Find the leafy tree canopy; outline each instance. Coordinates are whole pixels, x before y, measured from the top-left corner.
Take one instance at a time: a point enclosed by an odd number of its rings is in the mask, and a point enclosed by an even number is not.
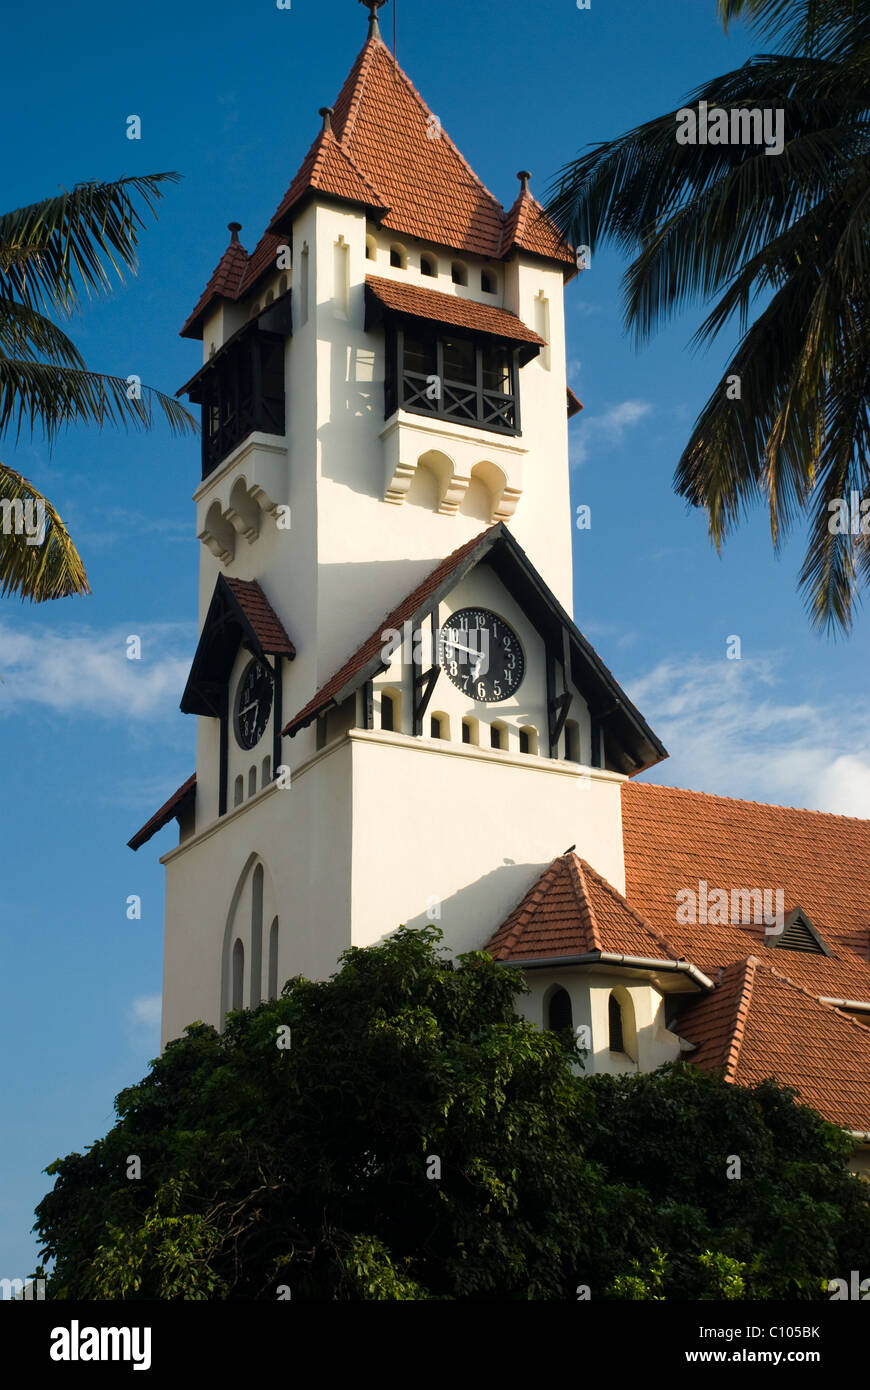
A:
[[[52,1298],[267,1299],[536,1299],[617,1298],[822,1297],[822,1282],[854,1267],[870,1253],[870,1188],[843,1167],[849,1144],[842,1134],[771,1083],[744,1090],[689,1069],[640,1076],[583,1078],[568,1037],[538,1031],[515,1015],[519,978],[478,951],[450,961],[438,950],[438,929],[401,930],[379,947],[347,950],[336,975],[325,983],[291,979],[279,1000],[231,1014],[224,1034],[197,1022],[154,1063],[148,1076],[116,1097],[117,1123],[103,1140],[48,1167],[57,1183],[36,1210],[45,1256],[55,1260],[48,1291]],[[742,1158],[739,1181],[726,1177],[729,1154]]]

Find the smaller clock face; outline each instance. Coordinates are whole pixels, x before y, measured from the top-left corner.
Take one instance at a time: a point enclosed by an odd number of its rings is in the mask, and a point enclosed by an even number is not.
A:
[[[453,613],[441,630],[439,642],[439,661],[451,682],[474,700],[485,703],[496,703],[506,700],[518,690],[524,675],[524,656],[519,640],[509,625],[495,614],[483,608],[466,608]]]
[[[255,659],[248,664],[243,674],[236,697],[234,722],[236,739],[241,748],[248,750],[255,746],[265,731],[271,711],[273,696],[273,683],[271,671],[262,661]]]

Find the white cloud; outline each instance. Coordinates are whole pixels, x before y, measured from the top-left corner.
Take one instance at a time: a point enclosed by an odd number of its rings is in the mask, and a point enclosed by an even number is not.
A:
[[[584,411],[582,427],[576,434],[572,448],[572,463],[583,463],[593,450],[600,452],[620,447],[628,431],[652,413],[654,407],[650,402],[639,400],[627,400],[609,407],[600,413],[588,416]]]
[[[826,701],[824,705],[792,698],[792,670],[785,658],[729,660],[703,661],[697,658],[662,663],[628,686],[628,693],[669,750],[670,758],[657,769],[663,782],[732,797],[810,808],[843,815],[870,817],[870,701]]]
[[[161,1018],[161,1007],[162,1003],[160,994],[141,996],[133,1000],[130,1007],[130,1014],[131,1022],[149,1027],[159,1027]]]
[[[160,993],[138,997],[132,1000],[128,1008],[126,1019],[126,1030],[131,1046],[138,1051],[146,1052],[153,1056],[160,1052],[160,1030],[162,1002]]]
[[[0,619],[0,717],[18,715],[29,704],[40,704],[69,715],[146,720],[162,717],[175,711],[188,674],[196,634],[189,624],[163,624],[141,625],[132,620],[128,627],[99,631],[80,625],[38,630],[33,622],[26,628]],[[127,637],[134,634],[141,638],[142,660],[127,660]]]

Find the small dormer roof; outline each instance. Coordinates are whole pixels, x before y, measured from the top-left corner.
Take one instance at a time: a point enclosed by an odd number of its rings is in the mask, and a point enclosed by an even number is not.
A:
[[[560,261],[576,268],[574,251],[565,241],[560,232],[531,193],[529,187],[529,174],[523,170],[518,176],[521,181],[521,190],[505,219],[499,256],[506,258],[518,250],[546,259]]]
[[[200,299],[181,330],[180,337],[201,338],[203,320],[208,309],[217,299],[236,300],[248,265],[249,257],[238,236],[241,226],[237,223],[230,223],[228,228],[231,232],[231,240],[216,266]]]

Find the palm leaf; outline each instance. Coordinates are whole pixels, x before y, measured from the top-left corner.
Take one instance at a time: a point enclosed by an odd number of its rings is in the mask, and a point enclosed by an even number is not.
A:
[[[25,477],[0,462],[0,595],[16,594],[36,602],[90,592],[83,563],[60,517],[51,503]],[[26,516],[23,505],[31,503],[30,530],[36,530],[37,505],[44,509],[44,535],[41,543],[34,543],[39,537],[25,534]]]
[[[106,293],[111,283],[110,270],[123,280],[123,268],[135,269],[139,229],[146,225],[137,207],[137,201],[156,217],[156,202],[162,196],[161,183],[179,181],[178,173],[170,172],[153,175],[131,177],[108,183],[92,182],[77,185],[73,190],[0,216],[0,298],[14,298],[38,310],[48,307],[67,315],[80,304],[80,285],[88,295]]]
[[[141,386],[141,398],[131,398],[127,392],[137,389],[124,378],[50,363],[0,358],[0,434],[15,426],[18,438],[25,424],[33,431],[41,427],[50,441],[68,423],[131,424],[150,429],[153,422],[153,406],[158,407],[174,434],[194,433],[199,426],[190,412],[176,399],[148,386]]]

